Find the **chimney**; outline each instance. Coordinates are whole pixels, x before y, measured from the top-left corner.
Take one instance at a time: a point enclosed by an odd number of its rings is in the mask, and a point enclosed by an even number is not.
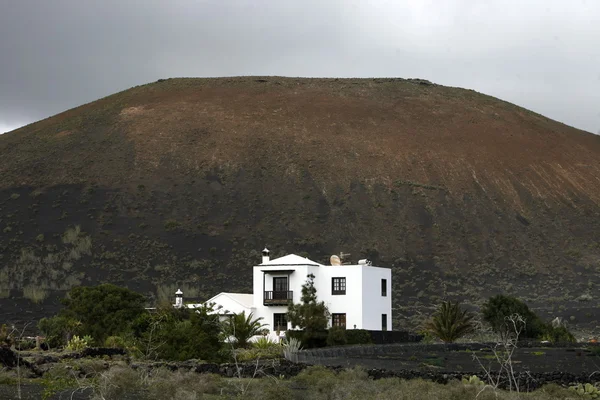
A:
[[[269,261],[270,260],[269,253],[270,255],[270,251],[265,247],[262,252],[262,262],[263,264]]]
[[[176,296],[174,308],[182,308],[183,304],[183,293],[179,288],[175,294]]]

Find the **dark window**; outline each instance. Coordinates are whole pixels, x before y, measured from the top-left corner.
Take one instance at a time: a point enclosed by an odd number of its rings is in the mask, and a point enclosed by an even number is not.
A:
[[[287,315],[284,313],[274,313],[274,331],[286,331],[287,329]]]
[[[288,277],[273,277],[273,300],[288,300]]]
[[[386,295],[387,297],[387,281],[386,279],[382,279],[381,282],[381,296],[385,297]]]
[[[344,277],[333,277],[332,280],[332,295],[345,295],[346,293],[346,278]]]
[[[341,327],[345,328],[346,326],[346,314],[344,313],[333,313],[332,316],[332,326],[337,327]]]
[[[387,314],[382,314],[382,331],[387,331]]]
[[[288,289],[288,278],[286,277],[274,277],[273,280],[273,291],[287,291]]]

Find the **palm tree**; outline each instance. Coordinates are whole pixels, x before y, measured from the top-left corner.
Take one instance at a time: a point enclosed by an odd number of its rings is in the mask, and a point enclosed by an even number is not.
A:
[[[431,319],[426,325],[426,329],[431,333],[446,343],[451,343],[467,334],[475,331],[475,326],[472,320],[474,316],[461,308],[458,302],[454,303],[450,302],[442,302]]]
[[[245,347],[248,345],[248,341],[254,336],[261,334],[262,328],[267,325],[261,323],[262,318],[253,319],[253,312],[246,316],[245,311],[241,312],[243,313],[235,314],[225,321],[223,328],[223,332],[229,337],[234,337],[236,346],[239,347]]]

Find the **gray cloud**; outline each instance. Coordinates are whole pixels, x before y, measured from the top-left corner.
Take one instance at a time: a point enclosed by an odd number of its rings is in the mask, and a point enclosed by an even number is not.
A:
[[[565,123],[593,132],[600,128],[600,4],[596,0],[566,2],[559,0],[520,1],[496,0],[473,2],[468,0],[438,1],[283,0],[279,1],[241,0],[172,0],[104,0],[100,2],[85,2],[74,0],[0,0],[0,132],[33,121],[129,87],[166,77],[189,76],[269,75],[359,77],[389,76],[426,78],[437,83],[474,89],[515,103]]]

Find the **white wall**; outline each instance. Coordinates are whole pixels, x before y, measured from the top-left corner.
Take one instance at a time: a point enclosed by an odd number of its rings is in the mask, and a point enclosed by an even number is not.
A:
[[[361,266],[357,265],[344,265],[342,266],[327,266],[315,267],[319,270],[315,274],[315,286],[317,290],[317,297],[319,301],[324,301],[328,308],[330,313],[346,313],[346,329],[353,329],[355,324],[361,330],[363,309],[361,306],[362,290],[362,279]],[[332,277],[346,277],[346,295],[332,295]]]
[[[363,266],[362,273],[362,286],[363,300],[362,304],[363,312],[363,329],[372,330],[382,330],[382,314],[387,314],[387,331],[392,330],[391,283],[391,269],[367,266]],[[381,279],[387,279],[387,296],[381,296]]]
[[[288,286],[288,290],[293,291],[293,303],[300,303],[302,285],[305,283],[308,272],[309,266],[296,266],[292,267],[286,266],[255,266],[253,270],[253,297],[255,309],[255,316],[264,318],[262,322],[267,324],[269,329],[272,330],[274,321],[273,314],[278,313],[287,313],[287,306],[267,306],[263,305],[263,301],[264,291],[271,291],[272,287],[273,277],[289,277]],[[276,274],[266,273],[262,271],[275,271],[285,269],[296,269],[292,274],[285,274],[277,273]],[[263,274],[265,274],[264,281],[265,287],[263,291]],[[291,329],[289,322],[287,327]]]
[[[386,268],[371,267],[363,265],[354,265],[326,266],[255,266],[253,270],[253,286],[254,316],[263,318],[263,322],[271,331],[273,327],[273,313],[287,313],[287,306],[263,306],[263,291],[272,291],[272,278],[278,276],[289,276],[288,282],[289,290],[293,291],[293,303],[300,303],[302,286],[305,282],[309,273],[314,274],[318,301],[324,301],[331,313],[346,313],[346,329],[354,329],[355,324],[357,329],[381,330],[381,314],[387,314],[387,329],[392,331],[391,318],[391,270]],[[332,277],[346,277],[346,295],[332,295]],[[293,274],[266,274],[263,287],[263,271],[274,271],[294,268]],[[387,297],[381,297],[381,279],[387,279]],[[288,322],[288,329],[292,328]]]

